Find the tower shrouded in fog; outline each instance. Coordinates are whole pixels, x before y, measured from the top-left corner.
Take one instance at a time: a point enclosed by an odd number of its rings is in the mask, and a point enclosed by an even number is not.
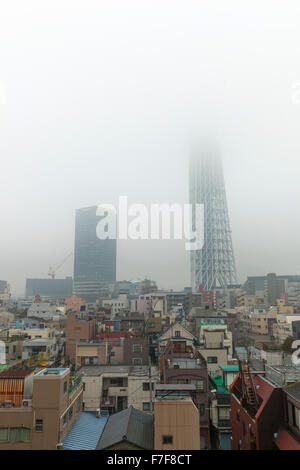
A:
[[[217,150],[213,147],[208,146],[194,152],[191,157],[190,162],[190,204],[204,204],[204,244],[201,250],[191,251],[191,277],[192,287],[194,291],[198,291],[200,284],[206,290],[210,290],[218,287],[225,288],[229,285],[236,284],[237,279],[229,219],[222,163],[220,156]],[[193,215],[193,227],[195,228],[194,213]]]

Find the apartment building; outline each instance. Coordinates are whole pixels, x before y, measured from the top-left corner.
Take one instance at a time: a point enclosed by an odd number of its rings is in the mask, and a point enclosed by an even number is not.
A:
[[[286,339],[290,337],[293,337],[294,333],[294,323],[298,321],[300,321],[300,315],[296,315],[296,314],[289,315],[279,314],[277,317],[277,322],[273,327],[273,332],[274,338],[279,344],[283,344]]]
[[[4,280],[0,280],[0,307],[4,307],[8,305],[10,301],[11,295],[10,286],[8,282]]]
[[[36,373],[34,371],[11,369],[0,372],[0,450],[55,450],[81,412],[82,406],[82,382],[80,376],[70,378],[70,370],[65,368],[51,369],[45,368]]]
[[[66,329],[66,355],[72,364],[75,364],[76,360],[76,344],[80,342],[88,343],[94,339],[96,334],[96,323],[95,319],[84,315],[78,312],[71,312],[67,314]]]
[[[284,415],[284,421],[280,427],[274,435],[274,441],[277,449],[282,450],[300,450],[300,382],[288,386],[283,389]]]
[[[157,397],[154,406],[154,446],[155,450],[162,450],[166,451],[179,450],[200,450],[199,414],[199,412],[192,399],[187,396],[176,397],[175,395],[162,398]]]
[[[192,396],[192,398],[199,412],[200,420],[199,424],[200,428],[201,444],[201,449],[210,448],[209,421],[209,401],[210,393],[208,383],[208,373],[206,361],[200,353],[195,348],[188,338],[183,338],[178,336],[170,339],[160,356],[160,380],[161,384],[175,384],[180,385],[184,384],[195,385],[196,389]]]
[[[206,359],[209,373],[210,372],[217,369],[221,365],[227,365],[228,361],[232,359],[232,333],[228,329],[227,324],[224,322],[216,324],[202,322],[200,326],[199,336],[200,350],[202,356]]]
[[[99,408],[107,411],[112,414],[123,410],[131,405],[142,411],[150,411],[151,401],[154,385],[150,387],[150,383],[155,384],[159,379],[158,370],[152,366],[149,378],[149,367],[143,366],[110,365],[106,366],[84,366],[78,371],[83,374],[84,390],[84,410],[96,410]]]
[[[275,450],[274,436],[283,421],[284,417],[282,391],[280,387],[272,384],[262,376],[252,374],[245,365],[231,385],[231,411],[230,415],[232,432],[231,450]]]

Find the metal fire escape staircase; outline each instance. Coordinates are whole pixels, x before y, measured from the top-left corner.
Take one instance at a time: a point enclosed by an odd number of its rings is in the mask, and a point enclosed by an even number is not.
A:
[[[255,386],[253,380],[253,374],[251,373],[249,365],[243,365],[240,361],[240,372],[242,383],[242,394],[243,402],[246,404],[250,405],[250,407],[257,410],[259,407],[259,402]]]

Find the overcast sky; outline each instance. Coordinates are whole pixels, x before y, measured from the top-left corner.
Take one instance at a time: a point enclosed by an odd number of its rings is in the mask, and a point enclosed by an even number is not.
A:
[[[0,201],[0,279],[9,280],[16,295],[24,294],[26,277],[47,277],[49,266],[61,262],[73,249],[75,208],[104,203],[116,202],[119,195],[127,195],[131,203],[186,202],[188,197],[188,162],[191,135],[206,129],[215,136],[222,154],[236,261],[240,281],[244,282],[247,275],[264,274],[271,271],[283,274],[300,273],[300,222],[299,213],[300,191],[300,92],[300,54],[299,1],[256,1],[96,0],[35,0],[9,0],[0,5]],[[118,279],[142,278],[146,275],[157,281],[160,287],[177,289],[189,285],[189,258],[182,241],[123,241],[118,248]],[[58,276],[72,275],[73,263],[71,258],[58,272]]]

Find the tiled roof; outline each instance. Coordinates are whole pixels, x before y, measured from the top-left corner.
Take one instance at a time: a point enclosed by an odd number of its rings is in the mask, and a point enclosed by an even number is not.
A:
[[[96,417],[96,413],[91,411],[82,412],[66,436],[63,441],[63,449],[68,450],[95,450],[104,428],[106,424],[108,418],[106,416]]]
[[[107,449],[113,445],[125,440],[142,449],[152,450],[154,446],[154,421],[153,416],[144,412],[138,410],[130,406],[129,408],[120,412],[110,416],[105,427],[97,446],[97,450]]]

